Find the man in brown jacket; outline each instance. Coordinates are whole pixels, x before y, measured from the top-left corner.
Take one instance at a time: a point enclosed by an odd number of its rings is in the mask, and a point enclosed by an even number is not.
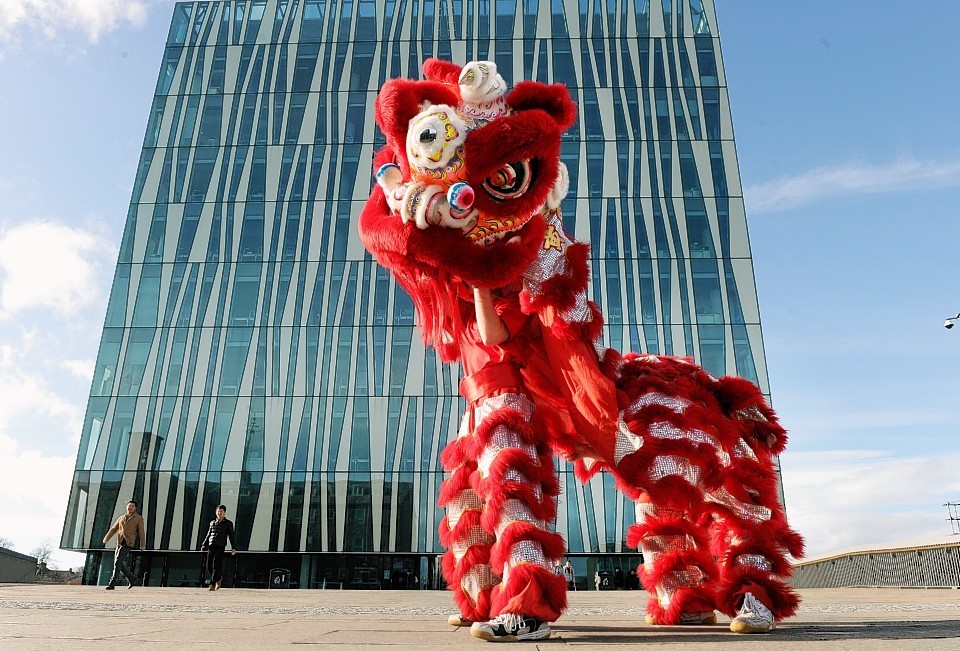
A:
[[[137,503],[131,499],[126,505],[126,513],[118,518],[103,539],[105,546],[114,533],[118,534],[117,547],[115,553],[114,566],[112,575],[106,589],[114,590],[118,572],[122,573],[128,581],[128,589],[136,585],[140,585],[140,581],[131,573],[126,564],[126,559],[129,551],[137,546],[139,538],[139,547],[141,551],[145,551],[145,531],[144,520],[137,512]]]

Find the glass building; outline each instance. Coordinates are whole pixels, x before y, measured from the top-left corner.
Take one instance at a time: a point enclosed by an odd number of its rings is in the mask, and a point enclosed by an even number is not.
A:
[[[441,365],[415,332],[411,302],[360,246],[355,222],[372,184],[371,158],[384,139],[373,123],[373,104],[378,88],[392,76],[420,77],[420,63],[431,55],[455,61],[493,59],[509,84],[525,79],[565,83],[580,107],[579,123],[566,135],[562,153],[572,181],[563,211],[569,232],[593,244],[592,295],[606,313],[605,343],[614,348],[692,356],[714,374],[739,374],[768,389],[758,307],[714,7],[709,0],[235,0],[176,3],[137,172],[80,443],[61,546],[87,552],[86,583],[105,582],[112,557],[99,541],[128,499],[138,500],[146,520],[148,552],[138,562],[152,585],[199,585],[199,541],[220,502],[236,523],[242,555],[227,561],[226,585],[266,586],[274,569],[288,570],[291,585],[301,587],[438,587],[440,451],[456,430],[463,404],[456,392],[460,369]],[[634,567],[639,557],[623,543],[634,512],[603,475],[582,487],[564,463],[557,528],[564,533],[581,583],[596,570]]]

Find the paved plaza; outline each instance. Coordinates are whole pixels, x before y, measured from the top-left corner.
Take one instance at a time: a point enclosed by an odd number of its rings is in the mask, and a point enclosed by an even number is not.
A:
[[[269,649],[293,646],[410,649],[481,649],[486,643],[471,637],[468,630],[450,627],[445,620],[452,607],[449,593],[429,591],[328,591],[224,589],[215,593],[195,588],[140,588],[106,591],[101,587],[2,584],[0,588],[0,649],[171,649],[176,648]],[[694,649],[879,649],[883,650],[960,649],[960,591],[953,589],[809,589],[802,591],[804,602],[798,615],[767,635],[748,636],[731,634],[725,625],[684,627],[652,627],[643,623],[644,592],[571,592],[569,612],[554,626],[551,639],[520,645],[527,650],[573,645],[602,649],[659,648],[675,651]]]

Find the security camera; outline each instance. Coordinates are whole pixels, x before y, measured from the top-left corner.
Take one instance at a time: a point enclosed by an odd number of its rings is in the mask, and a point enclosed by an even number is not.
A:
[[[948,319],[944,321],[944,326],[946,329],[950,329],[954,327],[954,323],[952,320]]]

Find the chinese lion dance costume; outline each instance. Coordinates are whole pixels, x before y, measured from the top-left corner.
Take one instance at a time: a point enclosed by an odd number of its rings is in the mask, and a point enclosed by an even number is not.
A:
[[[559,487],[553,453],[574,460],[576,476],[584,481],[601,469],[613,473],[619,489],[636,503],[637,520],[626,542],[641,549],[646,560],[639,574],[649,597],[647,622],[654,624],[713,623],[716,609],[738,620],[763,608],[772,623],[795,613],[800,599],[784,582],[792,570],[786,556],[802,557],[803,539],[788,527],[778,496],[773,457],[785,448],[786,434],[754,384],[736,377],[713,378],[688,359],[599,349],[602,313],[586,296],[589,249],[565,235],[559,206],[570,184],[560,157],[561,134],[576,121],[577,110],[565,87],[522,80],[509,93],[493,62],[472,62],[463,67],[431,58],[423,64],[424,80],[392,79],[384,85],[376,100],[376,118],[387,143],[375,156],[376,183],[358,221],[362,243],[412,297],[425,344],[434,346],[443,362],[461,361],[465,374],[459,388],[468,405],[458,435],[441,454],[447,476],[441,488],[443,570],[459,610],[452,624],[472,624],[473,635],[490,640],[542,639],[566,607],[566,582],[552,570],[566,550],[561,535],[551,530]],[[482,335],[484,309],[502,324],[506,340],[491,343]],[[746,622],[739,632],[762,632],[771,627]]]

